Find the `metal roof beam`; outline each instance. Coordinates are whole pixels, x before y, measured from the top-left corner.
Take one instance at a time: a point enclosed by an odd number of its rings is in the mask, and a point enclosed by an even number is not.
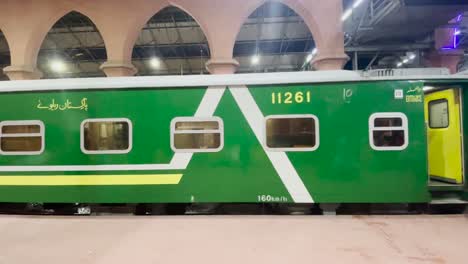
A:
[[[172,22],[176,30],[177,35],[177,39],[175,44],[181,44],[183,39],[182,40],[182,36],[178,27],[178,25],[175,19],[173,13],[171,16]],[[187,59],[185,60],[184,61],[186,65],[187,65],[190,72],[192,72],[192,69],[190,64]],[[186,54],[185,49],[182,49],[183,53],[183,57],[185,58],[187,57]],[[172,46],[173,50],[175,54],[178,54],[177,51],[173,45]],[[183,65],[181,65],[181,70],[180,74],[183,75]],[[167,34],[169,34],[168,32],[170,31],[166,30]]]
[[[387,51],[401,51],[424,50],[433,48],[432,43],[421,43],[419,44],[395,45],[368,45],[352,46],[344,48],[346,52],[354,52],[367,53],[365,52],[374,53],[378,51],[384,52]],[[205,43],[179,43],[175,44],[161,44],[157,46],[158,49],[165,48],[173,49],[174,48],[187,49],[185,51],[186,57],[190,58],[194,57],[201,58],[209,58],[208,54],[200,54],[197,52],[192,54],[188,53],[188,50],[193,50],[193,47],[198,47],[201,45],[208,45]],[[285,43],[283,43],[283,50],[280,52],[277,48],[271,49],[268,51],[264,50],[263,54],[280,54],[284,55],[286,54],[305,53],[302,48],[296,51],[293,49],[284,50]],[[278,49],[280,47],[282,39],[275,39],[273,40],[260,40],[258,45],[278,45]],[[246,50],[252,50],[249,46],[253,47],[257,44],[255,40],[251,40],[247,41],[238,41],[235,45],[247,45]],[[285,42],[296,43],[300,43],[301,45],[309,41],[309,38],[298,38],[296,39],[288,39],[283,41]],[[139,49],[155,49],[154,45],[135,45],[136,52],[139,52]],[[58,49],[58,51],[63,52],[72,53],[81,50],[81,46],[80,48],[66,48]],[[102,53],[103,47],[87,47],[93,53]],[[243,52],[235,52],[233,56],[251,56],[251,53]],[[158,53],[161,54],[161,59],[168,58],[179,58],[178,53],[174,53],[175,56],[164,56],[164,54]],[[79,60],[82,61],[90,61],[94,60],[98,62],[105,60],[105,58],[91,58],[91,60]],[[57,51],[56,49],[42,49],[41,52],[53,52]],[[143,54],[140,59],[147,59]]]
[[[432,43],[419,43],[419,44],[393,45],[363,45],[357,46],[345,47],[345,51],[348,52],[368,52],[389,51],[402,51],[421,50],[434,48]]]

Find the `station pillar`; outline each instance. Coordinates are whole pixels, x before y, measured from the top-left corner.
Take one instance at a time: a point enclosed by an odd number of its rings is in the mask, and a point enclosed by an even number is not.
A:
[[[338,70],[342,69],[345,64],[349,59],[347,55],[343,53],[344,54],[338,54],[324,55],[318,54],[311,62],[312,67],[316,70]]]
[[[211,59],[207,61],[205,65],[207,70],[212,74],[231,74],[235,73],[239,65],[238,61],[234,59],[230,58],[231,59]]]
[[[42,76],[42,72],[38,70],[35,66],[27,66],[25,65],[21,66],[11,65],[4,68],[3,71],[8,77],[11,80],[29,80],[40,79]]]
[[[132,63],[128,62],[116,62],[108,61],[103,63],[100,67],[101,70],[105,73],[107,77],[115,77],[132,76],[136,74],[137,73],[137,69],[136,68]]]

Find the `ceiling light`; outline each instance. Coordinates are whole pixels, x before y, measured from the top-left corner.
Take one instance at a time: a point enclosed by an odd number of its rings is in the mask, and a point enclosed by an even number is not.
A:
[[[356,0],[353,5],[353,6],[351,7],[356,8],[364,1],[362,0]]]
[[[397,67],[401,67],[403,64],[404,63],[401,62],[397,63]]]
[[[306,58],[306,63],[309,63],[317,53],[317,48],[314,48],[311,52]]]
[[[149,61],[149,65],[152,67],[150,68],[156,69],[160,67],[161,63],[160,59],[156,57],[151,58]]]
[[[61,60],[57,59],[53,59],[55,60],[50,61],[49,66],[52,71],[57,72],[64,72],[66,71],[66,67],[65,63]]]
[[[424,86],[423,89],[423,91],[426,91],[424,92],[432,90],[435,88],[431,86]]]
[[[414,54],[410,54],[409,56],[409,60],[412,60],[416,58],[416,55]]]
[[[341,20],[344,21],[351,15],[353,10],[352,9],[348,9],[342,16]]]
[[[409,62],[409,59],[405,58],[402,62],[405,64]]]
[[[252,56],[251,61],[252,65],[253,63],[254,65],[259,63],[260,59],[261,58],[257,55],[253,55],[255,56]]]

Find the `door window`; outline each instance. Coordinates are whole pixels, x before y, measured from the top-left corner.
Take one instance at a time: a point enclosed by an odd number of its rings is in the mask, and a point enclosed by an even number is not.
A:
[[[429,111],[429,127],[432,128],[447,128],[449,125],[449,120],[448,101],[445,99],[441,99],[437,100],[429,101],[428,105]]]

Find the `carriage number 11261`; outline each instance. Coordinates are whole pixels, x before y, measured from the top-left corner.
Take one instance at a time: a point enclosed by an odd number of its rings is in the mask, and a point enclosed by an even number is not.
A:
[[[310,103],[311,99],[311,96],[310,91],[306,91],[308,92],[294,92],[296,93],[288,92],[275,92],[271,93],[271,100],[272,104],[291,104],[295,103],[299,104],[304,103]]]

